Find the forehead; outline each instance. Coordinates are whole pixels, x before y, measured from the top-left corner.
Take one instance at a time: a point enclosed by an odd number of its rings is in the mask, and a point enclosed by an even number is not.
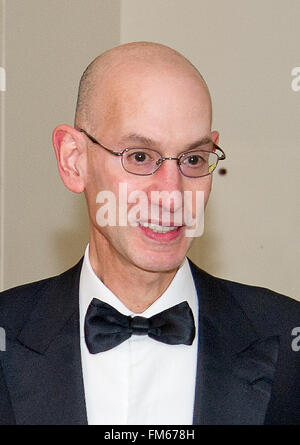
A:
[[[153,139],[161,139],[162,135],[166,138],[174,138],[180,128],[182,132],[191,133],[191,138],[201,136],[201,133],[206,133],[210,130],[211,118],[211,105],[209,93],[197,72],[188,67],[176,67],[165,64],[154,66],[150,64],[137,64],[132,63],[117,67],[96,86],[93,107],[97,134],[113,134],[117,137],[123,137],[127,134],[134,133],[142,134]]]

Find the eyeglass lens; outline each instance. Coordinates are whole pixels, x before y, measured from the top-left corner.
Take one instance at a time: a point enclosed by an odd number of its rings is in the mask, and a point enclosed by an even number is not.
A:
[[[195,150],[182,154],[177,162],[181,171],[185,176],[194,177],[199,177],[211,174],[216,168],[218,161],[218,156],[215,152],[209,151],[210,145],[207,149]],[[160,154],[154,150],[150,149],[145,149],[131,148],[133,149],[128,149],[123,153],[122,160],[123,166],[125,170],[131,173],[141,175],[149,175],[154,173],[159,168],[163,161]]]

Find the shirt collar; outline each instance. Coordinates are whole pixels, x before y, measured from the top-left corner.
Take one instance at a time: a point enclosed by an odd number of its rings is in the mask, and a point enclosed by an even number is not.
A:
[[[83,325],[84,319],[88,306],[94,297],[112,306],[121,313],[125,315],[136,315],[143,316],[148,318],[158,313],[184,301],[187,301],[191,308],[197,323],[197,314],[198,308],[197,295],[189,264],[186,257],[165,292],[148,308],[143,313],[135,314],[126,307],[119,299],[100,279],[95,273],[90,263],[89,256],[89,245],[87,245],[82,266],[80,279],[79,292],[81,328]]]

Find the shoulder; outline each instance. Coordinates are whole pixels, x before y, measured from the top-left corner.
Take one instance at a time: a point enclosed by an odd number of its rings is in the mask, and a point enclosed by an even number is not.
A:
[[[300,326],[300,302],[287,296],[266,288],[240,283],[216,277],[198,268],[195,264],[190,261],[191,270],[193,275],[196,286],[201,294],[201,288],[208,290],[211,299],[221,299],[238,305],[252,322],[259,330],[264,330],[269,327],[271,331],[280,329],[286,326]]]
[[[76,265],[64,272],[58,275],[34,282],[8,289],[0,293],[0,326],[4,328],[9,336],[9,332],[16,332],[23,326],[24,322],[28,317],[30,313],[40,300],[47,295],[53,295],[57,292],[60,292],[63,287],[71,287],[75,277],[80,272],[82,263],[82,258]]]

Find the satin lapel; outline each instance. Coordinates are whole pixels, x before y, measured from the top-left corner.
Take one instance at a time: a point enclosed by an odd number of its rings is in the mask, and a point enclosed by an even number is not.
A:
[[[232,296],[221,288],[217,281],[198,270],[192,263],[191,267],[199,297],[199,339],[198,360],[194,412],[194,424],[216,424],[223,425],[227,424],[240,425],[263,424],[271,392],[279,348],[279,338],[275,336],[264,338],[259,337],[250,321]]]
[[[74,268],[62,275],[51,280],[44,294],[40,296],[38,304],[32,312],[29,320],[20,333],[18,339],[19,343],[15,342],[8,347],[9,355],[6,364],[7,383],[17,424],[56,424],[87,424],[81,362],[79,328],[79,281],[81,266],[81,261]],[[9,372],[10,366],[14,372]],[[15,372],[16,368],[19,372]]]

